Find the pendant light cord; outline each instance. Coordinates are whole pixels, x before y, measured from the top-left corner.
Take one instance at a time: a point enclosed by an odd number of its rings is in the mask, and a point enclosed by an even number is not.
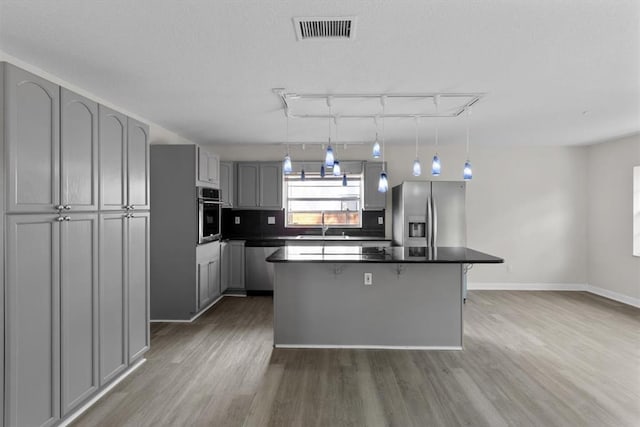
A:
[[[382,171],[386,173],[385,162],[385,132],[385,112],[386,100],[384,96],[381,98],[382,108]]]
[[[436,121],[435,140],[435,148],[437,152],[437,150],[439,139],[439,95],[434,96],[434,101],[436,109]]]
[[[418,157],[418,116],[414,117],[415,127],[415,152],[416,160]]]
[[[469,157],[469,148],[470,122],[471,107],[468,107],[466,113],[467,111],[466,118],[466,149],[467,161]]]

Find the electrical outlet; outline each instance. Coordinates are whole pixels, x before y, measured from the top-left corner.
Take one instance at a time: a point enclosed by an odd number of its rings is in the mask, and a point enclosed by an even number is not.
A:
[[[378,218],[378,225],[383,225],[384,223],[384,217],[380,216]]]
[[[372,285],[372,273],[364,273],[364,285]]]
[[[234,224],[238,225],[239,223],[240,225],[240,218],[239,216],[235,216],[234,219]]]
[[[275,216],[268,216],[268,224],[275,224]]]

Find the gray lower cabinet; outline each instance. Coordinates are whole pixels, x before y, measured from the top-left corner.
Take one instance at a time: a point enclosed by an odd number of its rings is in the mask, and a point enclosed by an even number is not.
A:
[[[245,290],[245,241],[233,240],[229,242],[230,247],[229,266],[230,271],[229,284],[229,289],[240,290]]]
[[[197,262],[197,289],[198,299],[197,310],[201,310],[205,308],[219,297],[221,293],[220,286],[220,242],[213,242],[207,244],[198,246],[196,250]]]
[[[236,191],[236,207],[241,208],[249,208],[272,209],[278,210],[282,208],[282,166],[280,162],[237,162]]]
[[[7,212],[53,212],[60,201],[59,138],[60,88],[55,84],[9,64],[0,63],[3,70],[5,130],[5,154],[7,158]]]
[[[380,174],[383,170],[383,162],[365,162],[364,171],[364,206],[365,210],[379,210],[386,209],[386,193],[382,193],[378,191],[378,185]]]
[[[55,214],[6,216],[6,239],[7,257],[5,291],[6,295],[5,378],[5,422],[7,426],[51,426],[60,419],[60,226]]]
[[[150,341],[149,328],[149,233],[150,228],[148,212],[142,213],[129,214],[127,221],[127,284],[128,348],[128,360],[129,364],[133,363],[148,350]]]
[[[62,416],[69,414],[99,388],[98,368],[98,319],[98,213],[65,215],[65,221],[60,222],[60,308],[61,330],[60,338],[61,344],[61,398]]]
[[[127,337],[127,263],[127,226],[128,220],[125,213],[115,213],[113,214],[101,214],[99,228],[99,268],[100,358],[99,373],[101,385],[105,385],[126,369],[128,364]]]
[[[230,274],[230,262],[231,246],[228,241],[223,241],[220,245],[220,293],[222,294],[229,288]]]

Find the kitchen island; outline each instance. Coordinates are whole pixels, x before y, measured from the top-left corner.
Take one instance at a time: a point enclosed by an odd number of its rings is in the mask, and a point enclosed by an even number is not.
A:
[[[388,348],[462,350],[463,322],[462,317],[464,266],[470,264],[504,262],[501,258],[463,247],[377,247],[341,246],[288,246],[280,249],[266,260],[275,264],[274,309],[274,346],[285,348]]]

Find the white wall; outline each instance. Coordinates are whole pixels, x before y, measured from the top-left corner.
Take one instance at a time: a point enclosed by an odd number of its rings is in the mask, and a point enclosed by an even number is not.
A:
[[[589,232],[588,273],[589,284],[601,292],[616,298],[616,294],[633,298],[636,302],[640,302],[640,258],[632,255],[633,241],[633,166],[640,166],[640,134],[630,137],[590,146],[588,152],[589,179],[588,184],[588,228]]]
[[[474,179],[468,183],[467,200],[468,226],[468,246],[506,258],[503,265],[476,265],[469,275],[470,282],[515,283],[586,284],[587,278],[586,168],[587,148],[547,147],[472,147],[471,158],[474,169]],[[223,160],[281,160],[285,150],[284,146],[257,146],[219,145],[214,148]],[[411,167],[414,157],[414,147],[407,145],[396,146],[388,145],[386,152],[390,186],[412,178]],[[439,180],[460,180],[465,157],[464,146],[441,146],[439,152],[444,169]],[[339,145],[337,155],[341,159],[370,159],[370,146],[351,146],[345,151]],[[318,160],[323,157],[320,146],[309,147],[303,152],[300,146],[292,146],[290,154],[294,160]],[[422,149],[423,179],[430,179],[429,170],[432,147]],[[387,236],[390,236],[391,198],[389,194],[387,210]]]
[[[149,125],[150,141],[153,144],[180,144],[191,143],[190,141],[156,124],[137,114],[115,104],[109,100],[101,97],[60,78],[8,54],[0,50],[0,61],[5,61],[46,79],[99,103],[115,110],[123,113],[133,118]]]

